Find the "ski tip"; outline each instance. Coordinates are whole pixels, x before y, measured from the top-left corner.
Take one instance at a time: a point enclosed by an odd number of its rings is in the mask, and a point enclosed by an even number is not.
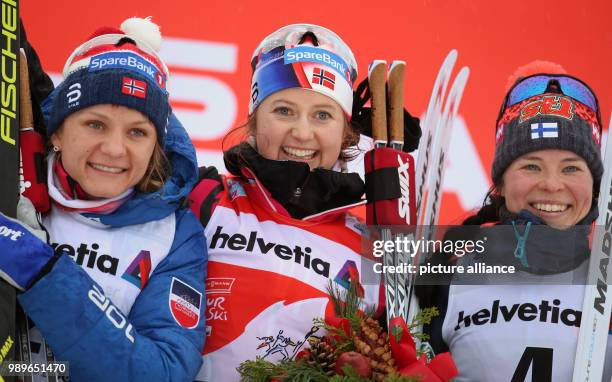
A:
[[[469,67],[466,66],[462,67],[457,75],[457,78],[460,78],[465,77],[465,80],[466,82],[469,77],[470,73],[470,71]]]
[[[398,67],[404,67],[406,66],[406,62],[402,60],[394,60],[390,63],[389,67],[389,71],[391,71],[394,69]]]
[[[451,49],[443,62],[442,67],[444,67],[447,65],[451,67],[451,71],[452,69],[452,67],[456,61],[458,56],[458,51],[455,49]]]
[[[385,60],[374,60],[369,64],[368,69],[368,77],[370,77],[373,72],[385,69],[386,71],[387,63]]]

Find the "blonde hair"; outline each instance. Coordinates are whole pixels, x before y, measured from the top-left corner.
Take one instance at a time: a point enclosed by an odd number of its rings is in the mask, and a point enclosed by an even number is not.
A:
[[[137,190],[144,193],[150,193],[155,192],[161,189],[167,179],[171,174],[172,170],[170,162],[168,158],[158,142],[156,142],[148,167],[144,175],[136,185]]]

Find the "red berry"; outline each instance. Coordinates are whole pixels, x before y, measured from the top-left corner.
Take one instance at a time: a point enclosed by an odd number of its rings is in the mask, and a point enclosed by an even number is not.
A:
[[[370,378],[372,374],[372,371],[369,358],[355,351],[347,352],[341,354],[336,361],[335,372],[340,375],[345,375],[342,369],[347,364],[351,366],[356,372],[359,377]]]
[[[303,358],[309,358],[311,354],[311,353],[310,349],[305,349],[298,352],[295,358],[296,361],[298,361]]]

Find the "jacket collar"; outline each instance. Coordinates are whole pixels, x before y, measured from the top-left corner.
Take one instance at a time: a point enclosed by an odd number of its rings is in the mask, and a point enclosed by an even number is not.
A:
[[[312,171],[306,163],[291,161],[282,161],[266,159],[247,143],[242,143],[225,152],[224,159],[226,167],[230,173],[243,179],[255,181],[259,187],[259,191],[270,206],[275,210],[297,219],[310,220],[316,220],[330,213],[338,213],[365,202],[362,198],[365,190],[365,185],[357,173],[345,173],[319,168]]]
[[[500,224],[487,227],[482,227],[481,234],[487,237],[486,262],[491,263],[513,264],[518,268],[537,274],[554,274],[566,272],[575,269],[587,259],[590,253],[589,242],[589,236],[592,224],[598,216],[598,209],[595,203],[583,219],[575,225],[564,229],[559,229],[546,225],[542,219],[526,210],[522,210],[518,213],[512,213],[503,207],[500,211]],[[511,254],[516,251],[518,243],[517,235],[525,239],[524,252],[525,258],[523,263]]]

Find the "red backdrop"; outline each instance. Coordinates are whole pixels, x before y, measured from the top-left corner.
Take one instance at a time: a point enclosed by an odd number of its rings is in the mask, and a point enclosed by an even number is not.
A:
[[[608,23],[612,3],[606,0],[576,1],[499,1],[476,0],[441,1],[353,1],[349,2],[233,1],[115,1],[81,2],[64,0],[40,1],[20,1],[20,11],[30,39],[40,55],[46,70],[58,74],[70,52],[100,25],[117,26],[129,16],[152,16],[167,40],[161,54],[169,64],[175,83],[170,89],[175,109],[187,126],[199,152],[199,162],[218,164],[222,133],[246,119],[250,73],[249,61],[253,49],[264,36],[282,25],[299,22],[320,24],[334,30],[351,46],[359,63],[360,79],[364,77],[369,62],[373,59],[401,59],[407,62],[406,82],[406,105],[414,114],[421,115],[425,110],[438,68],[450,49],[457,48],[459,55],[456,67],[469,66],[471,73],[460,109],[462,127],[456,127],[445,186],[441,222],[453,222],[467,209],[475,207],[481,202],[488,183],[488,174],[494,151],[494,124],[508,76],[519,66],[536,59],[550,60],[562,64],[568,72],[581,78],[591,85],[599,96],[604,126],[609,125],[612,99],[610,62],[612,58],[612,31]]]

